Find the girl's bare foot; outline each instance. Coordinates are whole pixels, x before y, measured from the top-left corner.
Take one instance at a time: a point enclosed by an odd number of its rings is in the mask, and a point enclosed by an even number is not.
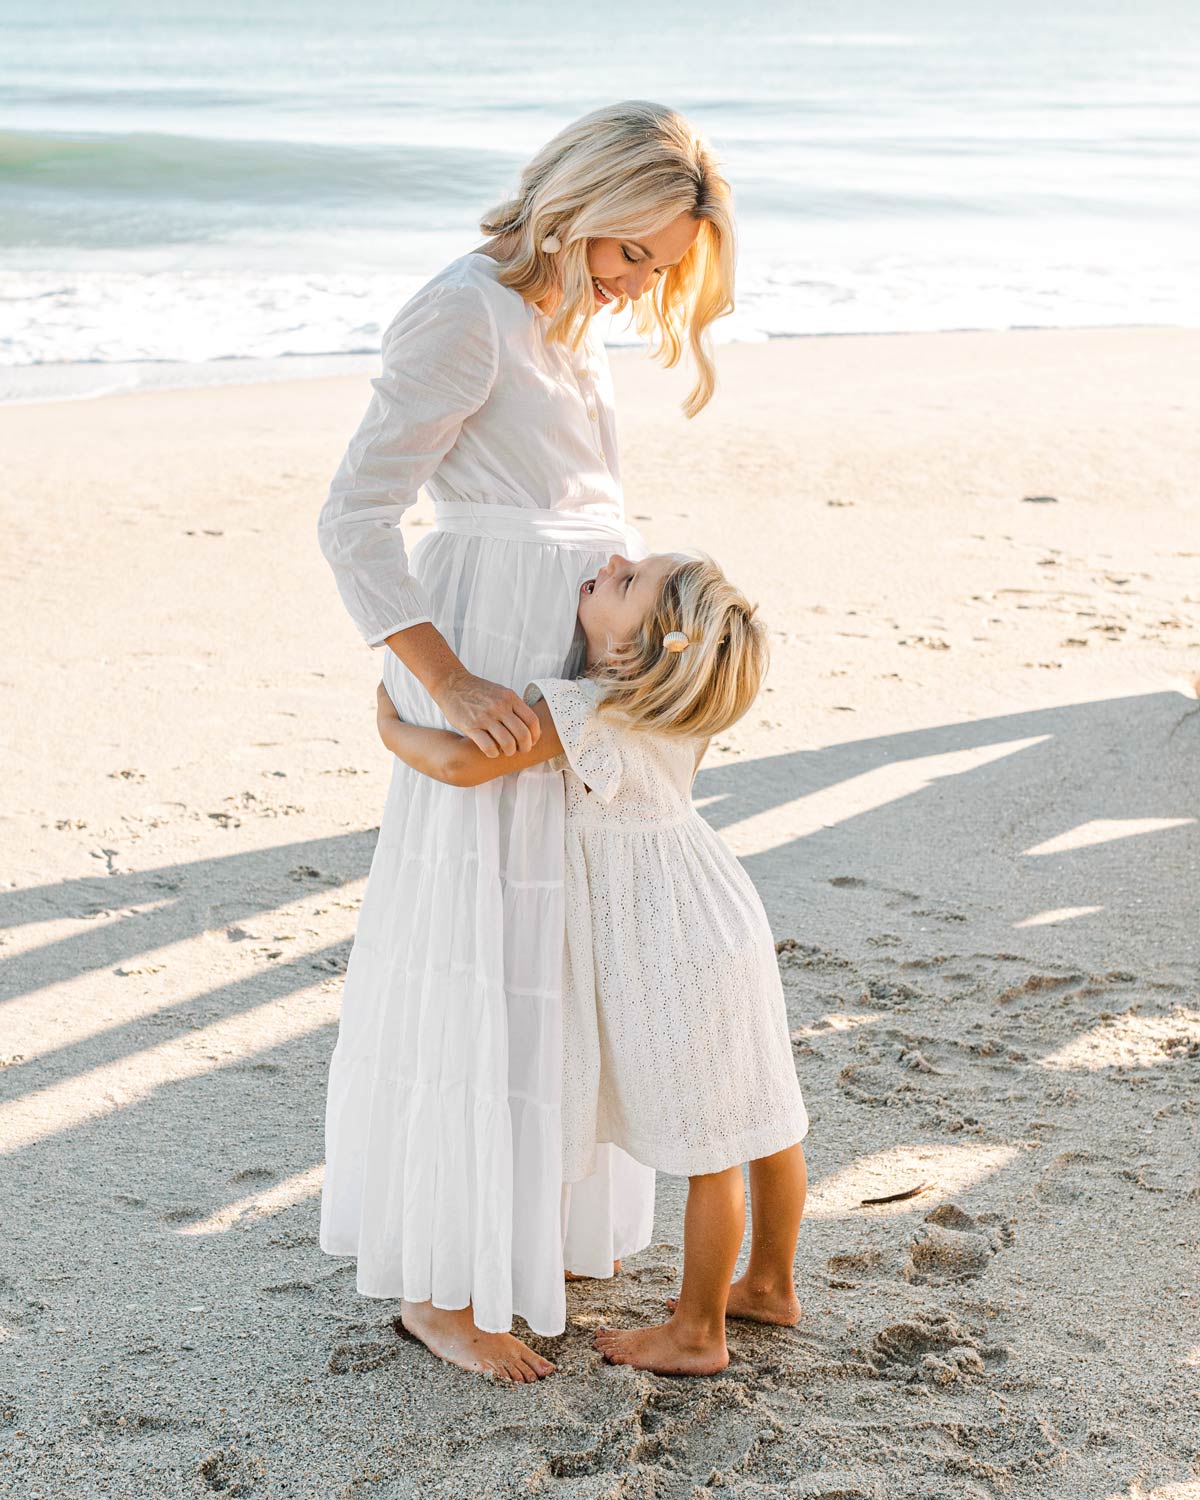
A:
[[[430,1302],[416,1303],[405,1300],[396,1323],[440,1358],[465,1370],[514,1383],[533,1383],[554,1371],[555,1367],[510,1333],[488,1333],[475,1328],[471,1307],[459,1310],[438,1309]]]
[[[746,1275],[732,1282],[726,1309],[726,1317],[752,1321],[780,1326],[794,1326],[800,1319],[802,1312],[793,1284],[778,1286],[750,1282]],[[677,1305],[677,1298],[668,1297],[665,1304],[673,1313]]]
[[[598,1279],[592,1277],[575,1273],[567,1269],[564,1273],[566,1281],[574,1281],[586,1279]],[[615,1277],[621,1270],[621,1260],[616,1258],[613,1262],[613,1267],[612,1273]]]
[[[663,1374],[696,1375],[713,1375],[727,1367],[729,1357],[723,1334],[719,1329],[707,1337],[685,1333],[673,1318],[665,1324],[653,1327],[628,1330],[599,1329],[594,1335],[593,1344],[609,1363],[627,1365]]]

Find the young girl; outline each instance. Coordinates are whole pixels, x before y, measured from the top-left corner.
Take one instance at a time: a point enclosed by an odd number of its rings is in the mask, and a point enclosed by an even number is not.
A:
[[[795,1071],[774,945],[762,904],[745,870],[691,804],[691,784],[709,739],[739,719],[756,695],[766,661],[765,632],[752,607],[708,558],[658,554],[635,563],[617,554],[580,589],[579,620],[587,646],[587,675],[579,680],[540,679],[525,693],[540,718],[541,734],[532,751],[489,759],[463,735],[402,723],[381,684],[378,727],[387,746],[414,770],[455,786],[468,787],[562,755],[567,780],[563,1116],[564,1182],[580,1181],[594,1169],[597,1144],[612,1141],[648,1167],[689,1178],[681,1294],[667,1323],[639,1330],[598,1330],[594,1342],[608,1360],[665,1373],[712,1374],[726,1367],[725,1316],[788,1324],[799,1318],[792,1265],[806,1187],[802,1141],[808,1122]],[[741,1163],[750,1161],[753,1242],[747,1272],[730,1286],[745,1227]]]

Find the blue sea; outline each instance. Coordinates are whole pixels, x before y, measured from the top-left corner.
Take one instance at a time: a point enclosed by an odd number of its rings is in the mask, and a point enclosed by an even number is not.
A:
[[[615,98],[650,98],[681,108],[711,139],[734,189],[740,233],[737,310],[713,331],[721,339],[923,330],[1146,324],[1195,326],[1200,320],[1200,5],[1190,0],[816,0],[806,3],[545,4],[521,0],[244,0],[0,0],[0,400],[321,371],[376,354],[381,329],[401,302],[442,264],[479,243],[478,219],[512,189],[523,161],[572,118]],[[622,320],[601,313],[609,343],[638,342]]]

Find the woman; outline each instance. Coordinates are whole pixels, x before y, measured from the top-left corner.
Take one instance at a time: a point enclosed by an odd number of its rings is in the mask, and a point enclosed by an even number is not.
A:
[[[731,309],[735,244],[729,190],[704,139],[675,111],[636,100],[595,111],[563,130],[525,168],[516,194],[480,224],[488,239],[434,276],[398,313],[382,337],[383,372],[322,509],[318,535],[347,609],[370,646],[386,645],[382,681],[404,720],[458,729],[492,758],[530,749],[539,722],[519,694],[532,678],[568,674],[575,653],[577,589],[627,541],[607,356],[590,320],[600,307],[634,305],[636,325],[668,367],[679,361],[685,332],[698,372],[683,411],[691,417],[711,398],[715,377],[706,326]],[[348,969],[338,1039],[330,1066],[320,1244],[329,1254],[356,1254],[358,1291],[401,1300],[403,1326],[445,1360],[506,1379],[535,1381],[554,1367],[509,1332],[514,1312],[546,1336],[565,1329],[564,1272],[611,1275],[613,1260],[650,1242],[653,1175],[611,1147],[587,1182],[562,1188],[560,1135],[564,821],[562,777],[541,765],[468,791],[430,781],[395,763]],[[424,484],[435,501],[436,525],[406,563],[398,521]]]

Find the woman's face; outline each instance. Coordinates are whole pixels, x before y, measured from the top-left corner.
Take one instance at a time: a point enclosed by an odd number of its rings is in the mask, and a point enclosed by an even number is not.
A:
[[[636,238],[614,237],[591,239],[588,246],[588,265],[593,281],[594,309],[614,305],[622,296],[634,301],[672,265],[678,262],[695,241],[701,221],[686,214],[681,215],[653,234]]]

